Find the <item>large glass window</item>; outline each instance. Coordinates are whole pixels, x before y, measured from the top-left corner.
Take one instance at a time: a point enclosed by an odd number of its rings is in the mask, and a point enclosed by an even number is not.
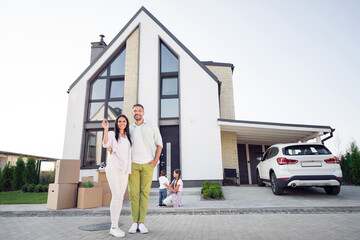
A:
[[[160,96],[160,105],[161,103],[160,112],[160,117],[164,119],[165,118],[179,118],[179,100],[178,85],[179,87],[178,78],[178,58],[166,47],[164,43],[161,42],[160,46],[161,50],[161,64],[160,68],[161,70],[161,74],[160,89],[161,87]]]
[[[101,127],[101,122],[104,118],[108,119],[110,124],[123,112],[124,89],[125,69],[125,55],[126,51],[124,47],[119,53],[90,84],[88,104],[88,112],[85,124],[85,141],[83,166],[86,167],[98,166],[100,162],[105,161],[106,155],[106,149],[102,148],[103,131]]]

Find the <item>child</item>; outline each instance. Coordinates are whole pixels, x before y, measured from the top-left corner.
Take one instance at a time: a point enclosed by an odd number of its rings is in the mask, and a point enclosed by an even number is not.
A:
[[[164,184],[169,184],[169,181],[166,176],[166,171],[164,170],[162,170],[160,174],[159,181],[159,206],[166,206],[163,204],[163,200],[167,197],[167,190]]]
[[[174,179],[170,185],[164,184],[166,188],[170,190],[172,193],[170,196],[166,198],[163,202],[166,206],[180,207],[182,204],[182,195],[183,183],[180,177],[181,177],[181,171],[180,169],[176,169],[173,173]]]

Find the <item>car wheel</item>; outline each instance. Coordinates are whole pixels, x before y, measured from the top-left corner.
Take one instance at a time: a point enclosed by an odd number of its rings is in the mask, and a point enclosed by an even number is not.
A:
[[[273,173],[275,172],[271,173],[271,183],[272,191],[275,195],[279,195],[283,194],[284,190],[284,188],[280,187],[278,183],[277,184],[277,179],[275,173]]]
[[[265,182],[264,184],[260,177],[259,171],[256,171],[257,177],[257,183],[259,187],[261,187],[265,186]]]
[[[328,187],[324,187],[325,192],[330,195],[335,195],[339,194],[339,193],[341,189],[341,187],[339,186],[326,186]]]

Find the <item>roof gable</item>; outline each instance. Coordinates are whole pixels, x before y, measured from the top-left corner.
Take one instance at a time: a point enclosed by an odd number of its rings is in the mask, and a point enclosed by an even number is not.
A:
[[[220,85],[221,83],[218,79],[200,60],[189,50],[173,35],[167,28],[148,11],[145,7],[141,7],[137,12],[121,30],[113,39],[104,49],[91,63],[84,71],[70,86],[67,92],[69,93],[74,86],[83,78],[85,74],[89,72],[104,54],[111,49],[112,46],[116,41],[128,28],[138,16],[141,12],[143,12],[147,14],[165,33],[173,39],[175,43],[182,48],[206,73],[218,84]]]

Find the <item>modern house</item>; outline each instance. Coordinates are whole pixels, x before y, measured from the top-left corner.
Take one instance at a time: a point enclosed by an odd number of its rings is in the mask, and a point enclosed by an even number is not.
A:
[[[69,97],[63,159],[81,159],[81,169],[80,176],[93,176],[97,178],[96,170],[101,162],[106,162],[109,154],[102,146],[103,130],[100,122],[106,117],[113,128],[115,118],[121,113],[126,115],[133,124],[132,106],[137,103],[143,104],[145,111],[145,118],[158,126],[162,135],[164,148],[158,167],[154,171],[153,181],[156,181],[160,170],[166,169],[170,177],[173,169],[180,168],[185,186],[200,186],[204,180],[223,182],[224,169],[231,169],[238,177],[236,181],[240,184],[256,183],[254,171],[257,163],[256,157],[261,155],[269,145],[277,143],[306,141],[314,139],[319,142],[331,137],[334,130],[329,126],[302,125],[235,120],[232,74],[235,68],[231,63],[202,62],[191,52],[161,23],[146,9],[142,7],[107,46],[102,37],[99,42],[92,43],[91,63],[68,89]]]

